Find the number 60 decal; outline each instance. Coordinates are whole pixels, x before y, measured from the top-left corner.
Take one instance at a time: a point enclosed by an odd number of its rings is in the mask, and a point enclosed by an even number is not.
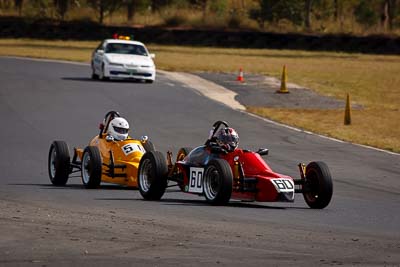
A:
[[[293,180],[285,178],[281,178],[279,179],[271,179],[275,187],[278,192],[293,192],[294,190],[294,184]]]
[[[203,168],[198,168],[192,167],[190,168],[189,187],[189,192],[198,193],[202,193],[203,191],[202,183],[204,170]]]

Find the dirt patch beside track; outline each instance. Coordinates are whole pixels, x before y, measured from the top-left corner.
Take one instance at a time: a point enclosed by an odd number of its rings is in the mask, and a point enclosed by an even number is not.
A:
[[[196,72],[196,75],[213,82],[237,93],[235,99],[243,105],[248,106],[270,107],[296,109],[294,108],[307,109],[337,109],[344,108],[345,102],[334,98],[321,95],[309,89],[290,83],[286,85],[290,94],[280,94],[276,92],[280,87],[280,80],[275,78],[261,75],[250,74],[246,74],[245,78],[245,82],[238,82],[236,79],[237,74],[227,73]],[[353,105],[353,108],[361,109],[361,105]]]

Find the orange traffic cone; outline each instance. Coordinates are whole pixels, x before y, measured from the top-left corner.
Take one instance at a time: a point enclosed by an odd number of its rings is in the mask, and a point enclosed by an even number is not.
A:
[[[244,82],[243,72],[242,68],[240,68],[239,73],[239,75],[237,77],[237,81],[242,82]]]

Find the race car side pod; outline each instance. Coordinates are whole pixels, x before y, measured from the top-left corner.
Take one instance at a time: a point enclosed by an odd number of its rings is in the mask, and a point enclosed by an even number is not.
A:
[[[242,192],[251,192],[256,193],[257,191],[256,185],[258,181],[257,178],[251,177],[247,177],[246,179],[243,168],[240,162],[235,160],[234,165],[234,183],[235,181],[234,189],[239,191]]]
[[[109,153],[110,155],[110,164],[103,163],[103,165],[109,168],[108,170],[104,172],[104,174],[112,178],[121,177],[125,178],[127,177],[126,173],[115,173],[114,169],[120,169],[123,171],[127,166],[124,164],[114,164],[114,158],[113,153],[110,149]]]
[[[306,165],[302,163],[299,163],[298,165],[300,173],[301,178],[299,179],[293,179],[295,184],[296,185],[299,187],[295,188],[295,193],[303,193],[304,191],[304,187],[303,189],[305,182],[304,184],[306,177],[305,175],[306,171]]]

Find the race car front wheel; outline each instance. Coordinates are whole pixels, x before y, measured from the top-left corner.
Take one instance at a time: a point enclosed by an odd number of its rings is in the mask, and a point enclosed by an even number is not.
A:
[[[53,185],[62,186],[66,184],[70,171],[70,159],[69,150],[67,144],[63,141],[54,141],[51,145],[49,150],[48,163],[48,171],[50,180]]]
[[[82,164],[81,169],[82,181],[86,189],[91,189],[96,188],[100,185],[101,181],[102,167],[102,162],[100,153],[98,148],[94,146],[89,146],[84,149],[82,160]]]
[[[168,170],[166,161],[162,153],[158,151],[150,151],[145,153],[141,159],[139,166],[138,177],[138,182],[139,190],[143,198],[147,200],[160,200],[165,192],[167,185],[167,174]]]
[[[333,191],[333,187],[331,175],[328,166],[323,162],[312,162],[307,165],[306,170],[306,174],[304,183],[303,188],[303,195],[306,202],[310,208],[318,209],[322,209],[326,207],[330,202],[332,197]]]
[[[203,181],[203,188],[204,192],[207,202],[208,202],[214,205],[224,205],[228,203],[230,199],[232,191],[232,187],[233,175],[230,166],[226,160],[220,159],[215,159],[210,161],[205,170]]]
[[[154,145],[151,141],[147,140],[146,142],[142,143],[142,145],[144,148],[146,152],[153,151],[155,151],[155,147]]]

